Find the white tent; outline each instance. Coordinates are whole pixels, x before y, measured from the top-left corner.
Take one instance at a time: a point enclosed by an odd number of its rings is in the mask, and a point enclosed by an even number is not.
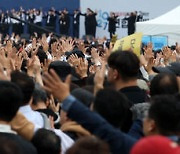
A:
[[[137,22],[136,25],[136,32],[143,32],[143,35],[159,35],[168,36],[168,44],[171,45],[175,44],[175,42],[180,42],[180,6],[179,6],[174,9],[154,19],[148,21],[142,22]]]

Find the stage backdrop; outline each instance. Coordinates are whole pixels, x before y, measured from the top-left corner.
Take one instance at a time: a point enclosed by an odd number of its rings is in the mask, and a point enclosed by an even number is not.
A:
[[[151,1],[143,0],[81,0],[81,2],[80,6],[82,12],[85,12],[88,7],[95,11],[96,9],[98,13],[97,17],[98,24],[97,31],[97,35],[95,36],[101,37],[105,36],[109,37],[108,28],[108,24],[107,20],[106,20],[108,16],[110,11],[113,11],[119,14],[119,25],[117,25],[117,29],[118,39],[127,35],[127,22],[124,20],[122,20],[125,16],[127,12],[130,12],[137,11],[143,16],[143,20],[148,20],[156,17],[162,14],[163,14],[179,5],[180,5],[180,0],[149,0]],[[80,32],[81,36],[83,36],[85,32],[84,31],[84,17],[81,17],[81,25]]]
[[[0,0],[0,9],[6,10],[7,9],[13,9],[11,8],[19,9],[20,6],[24,6],[22,7],[26,9],[33,8],[42,8],[46,11],[52,7],[54,7],[56,9],[60,10],[66,8],[71,11],[73,11],[75,9],[79,8],[79,2],[80,4],[79,0]]]

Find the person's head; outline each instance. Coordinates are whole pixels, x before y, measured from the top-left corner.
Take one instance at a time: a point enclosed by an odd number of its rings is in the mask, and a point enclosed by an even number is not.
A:
[[[109,154],[110,152],[109,148],[107,144],[101,140],[95,137],[86,137],[82,138],[76,141],[74,145],[66,151],[66,154]]]
[[[21,91],[19,87],[15,84],[11,82],[7,81],[0,81],[0,102],[1,100],[0,107],[0,120],[8,122],[12,120],[16,114],[19,108],[22,101],[23,96]]]
[[[94,95],[90,92],[84,89],[80,88],[77,88],[75,89],[70,93],[79,100],[85,105],[86,105],[89,109],[91,105],[94,100]]]
[[[76,9],[74,10],[74,14],[76,14],[80,11],[77,9]]]
[[[41,49],[38,49],[37,55],[39,59],[41,64],[44,64],[45,60],[47,60],[47,56],[45,52]]]
[[[19,86],[23,94],[23,101],[21,102],[21,106],[27,105],[30,102],[34,88],[34,82],[32,78],[30,77],[25,73],[17,71],[15,71],[11,73],[11,81]]]
[[[49,104],[47,102],[48,98],[47,93],[39,86],[41,85],[36,84],[35,89],[34,89],[32,97],[33,97],[33,98],[31,106],[34,110],[38,109],[38,104],[43,103],[45,107],[46,106]]]
[[[114,12],[110,12],[110,17],[115,17],[115,13]]]
[[[61,150],[61,141],[59,137],[52,131],[44,129],[39,129],[35,134],[32,140],[33,145],[35,146],[38,152],[38,154],[60,154]]]
[[[90,15],[94,12],[89,8],[88,7],[86,11],[88,15]]]
[[[130,153],[131,154],[179,154],[180,152],[180,148],[177,144],[173,142],[169,139],[165,137],[161,136],[149,136],[151,137],[147,137],[143,138],[136,143],[133,147]]]
[[[93,94],[86,90],[79,88],[74,89],[71,93],[71,94],[79,100],[83,104],[89,108],[90,108],[91,105],[94,99],[94,98]],[[61,125],[66,124],[64,123],[68,122],[72,120],[67,116],[67,112],[66,112],[62,110],[60,110],[60,118],[61,116],[60,123]]]
[[[130,107],[130,103],[124,94],[121,93],[115,90],[109,89],[105,89],[98,91],[98,92],[95,98],[93,109],[97,112],[103,117],[111,124],[115,127],[120,128],[122,127],[127,117],[128,112]]]
[[[175,75],[174,74],[166,73],[159,73],[159,74],[155,76],[152,80],[150,84],[150,95],[152,96],[164,94],[174,94],[178,93],[179,90],[178,85],[177,79]]]
[[[0,139],[0,144],[1,142],[0,147],[0,153],[3,154],[23,154],[22,147],[20,147],[20,146],[16,141],[4,136],[1,136]]]
[[[64,81],[69,74],[70,74],[72,75],[71,80],[74,81],[78,81],[78,78],[76,76],[75,70],[72,68],[68,62],[62,61],[56,60],[58,61],[55,61],[51,62],[49,66],[48,71],[50,71],[50,69],[54,69],[54,70],[61,79],[62,80]]]
[[[154,72],[159,73],[171,73],[176,75],[178,82],[179,88],[180,90],[180,62],[173,62],[171,63],[165,67],[154,67],[152,68]]]
[[[144,125],[143,123],[144,129],[144,134],[147,135],[151,135],[158,134],[167,136],[170,135],[175,135],[179,133],[180,131],[180,102],[175,96],[171,95],[161,95],[157,96],[154,96],[151,101],[151,106],[148,112],[146,117],[144,119]]]
[[[140,66],[140,62],[138,58],[133,52],[129,51],[115,51],[117,52],[113,52],[108,59],[109,70],[108,71],[108,79],[110,82],[115,83],[119,80],[123,81],[121,82],[126,82],[137,79],[138,74]]]

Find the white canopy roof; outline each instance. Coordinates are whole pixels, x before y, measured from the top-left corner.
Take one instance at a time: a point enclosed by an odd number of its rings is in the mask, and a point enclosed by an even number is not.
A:
[[[136,25],[136,32],[143,32],[143,35],[159,35],[168,36],[168,44],[171,45],[176,43],[174,42],[180,42],[180,6],[178,6],[178,7],[156,18],[148,21],[142,22],[137,22]]]

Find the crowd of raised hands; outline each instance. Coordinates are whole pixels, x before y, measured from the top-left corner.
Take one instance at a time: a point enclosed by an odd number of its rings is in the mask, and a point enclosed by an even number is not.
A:
[[[179,61],[180,53],[180,48],[177,42],[176,45],[175,45],[171,47],[165,46],[162,49],[162,50],[155,51],[154,52],[152,43],[148,43],[143,49],[143,53],[140,58],[142,64],[145,68],[146,70],[149,74],[153,74],[152,69],[153,66],[160,66],[164,67],[168,65],[170,63]]]
[[[87,89],[96,97],[98,92],[105,87],[112,88],[113,84],[117,84],[117,86],[110,92],[115,93],[123,88],[119,85],[121,73],[116,70],[120,69],[107,65],[112,63],[109,58],[113,52],[113,48],[114,44],[105,38],[96,38],[90,39],[88,36],[85,40],[69,37],[56,37],[51,33],[47,35],[43,34],[39,37],[36,32],[29,40],[25,40],[14,34],[4,37],[0,36],[0,80],[7,80],[11,81],[11,74],[14,72],[24,72],[33,79],[37,86],[37,84],[48,93],[49,103],[48,107],[59,116],[60,108],[66,112],[62,117],[66,117],[70,109],[59,105],[68,98],[69,103],[76,98],[72,98],[71,93],[74,89],[82,88],[80,89],[86,91]],[[149,85],[151,81],[151,76],[155,76],[156,73],[153,71],[153,67],[165,67],[174,62],[179,62],[180,58],[180,47],[177,42],[174,46],[169,47],[167,46],[162,48],[162,50],[154,51],[152,43],[149,43],[142,47],[141,55],[137,58],[137,56],[131,53],[131,48],[127,53],[128,59],[124,63],[128,65],[133,66],[128,60],[134,56],[136,62],[136,58],[140,60],[140,68],[143,80]],[[95,115],[85,108],[79,106],[84,113],[77,113],[82,116],[77,116],[77,122],[80,121],[83,127],[83,125],[87,124],[87,128],[90,127],[88,131],[97,134],[92,129],[90,124],[91,122],[94,128],[95,126],[90,116],[95,117],[95,122],[97,125],[101,122],[106,125],[104,130],[107,130],[113,137],[113,133],[114,129],[108,124],[96,115]],[[60,127],[56,125],[61,122],[55,122],[51,115],[49,118],[51,129],[59,129]],[[112,151],[117,150],[114,142],[113,144],[110,139],[108,142]],[[101,139],[108,138],[108,135],[103,135],[99,132]],[[132,78],[131,87],[134,87],[134,75]],[[84,114],[89,118],[82,122],[81,117],[85,119]],[[126,79],[124,80],[124,89],[127,85]],[[130,144],[135,142],[128,137]],[[131,74],[135,70],[132,70],[124,76]],[[144,95],[148,95],[148,87]],[[125,70],[131,68],[122,68],[123,72]],[[69,73],[68,71],[69,67],[71,67],[71,71]],[[67,118],[66,120],[72,122],[71,119]],[[97,126],[97,130],[101,128],[101,126]],[[62,66],[57,68],[57,64]],[[73,104],[78,106],[78,102]],[[88,101],[89,97],[84,99]],[[139,64],[137,64],[138,69],[139,71]],[[125,97],[119,96],[126,100]],[[119,66],[119,62],[115,62]],[[143,102],[135,102],[139,104]],[[61,75],[57,72],[63,73]],[[111,85],[108,80],[112,82]],[[117,135],[121,133],[116,132]],[[126,138],[126,135],[122,136]],[[90,120],[89,123],[86,121]]]
[[[33,37],[28,41],[12,34],[11,38],[8,36],[4,38],[1,37],[0,52],[0,58],[1,78],[5,78],[10,79],[10,73],[16,70],[21,71],[25,70],[28,74],[28,75],[33,77],[43,86],[42,77],[43,73],[47,72],[49,64],[54,61],[65,61],[69,63],[73,67],[74,67],[77,74],[81,79],[93,74],[98,70],[100,66],[106,64],[107,58],[109,56],[112,49],[112,45],[110,48],[105,47],[106,39],[88,40],[84,43],[84,40],[78,39],[74,39],[70,37],[67,38],[63,37],[59,38],[55,37],[50,33],[47,37],[44,33],[41,38]],[[79,58],[76,52],[69,55],[67,60],[67,53],[70,53],[75,50],[79,50],[83,56]],[[96,46],[91,44],[93,42],[97,44]],[[87,52],[85,51],[90,50]]]
[[[36,78],[38,75],[42,76],[43,73],[47,71],[50,63],[57,60],[64,61],[68,62],[71,66],[75,68],[76,73],[77,73],[81,79],[97,72],[99,73],[99,68],[107,64],[107,59],[112,51],[113,47],[113,43],[108,42],[107,38],[101,39],[96,39],[92,40],[88,39],[87,40],[68,38],[64,37],[58,38],[50,34],[47,36],[44,34],[38,38],[36,33],[34,34],[36,35],[29,40],[21,39],[18,35],[12,34],[12,36],[7,35],[4,39],[1,34],[0,39],[1,42],[0,47],[0,61],[1,75],[8,78],[11,71],[17,70],[21,71],[25,69],[29,75]],[[179,61],[180,59],[180,48],[178,44],[174,46],[170,47],[166,46],[162,50],[154,51],[153,48],[152,43],[148,43],[147,45],[142,48],[142,53],[140,57],[141,64],[150,75],[155,73],[151,70],[153,66],[167,66],[169,63]],[[79,57],[73,50],[77,50],[81,51],[83,56]],[[44,57],[40,59],[38,55],[42,54]],[[66,59],[68,53],[73,52]],[[43,82],[39,80],[40,83],[43,84]],[[4,74],[3,72],[7,72]],[[41,79],[41,77],[37,78]],[[99,82],[96,83],[99,84]]]

